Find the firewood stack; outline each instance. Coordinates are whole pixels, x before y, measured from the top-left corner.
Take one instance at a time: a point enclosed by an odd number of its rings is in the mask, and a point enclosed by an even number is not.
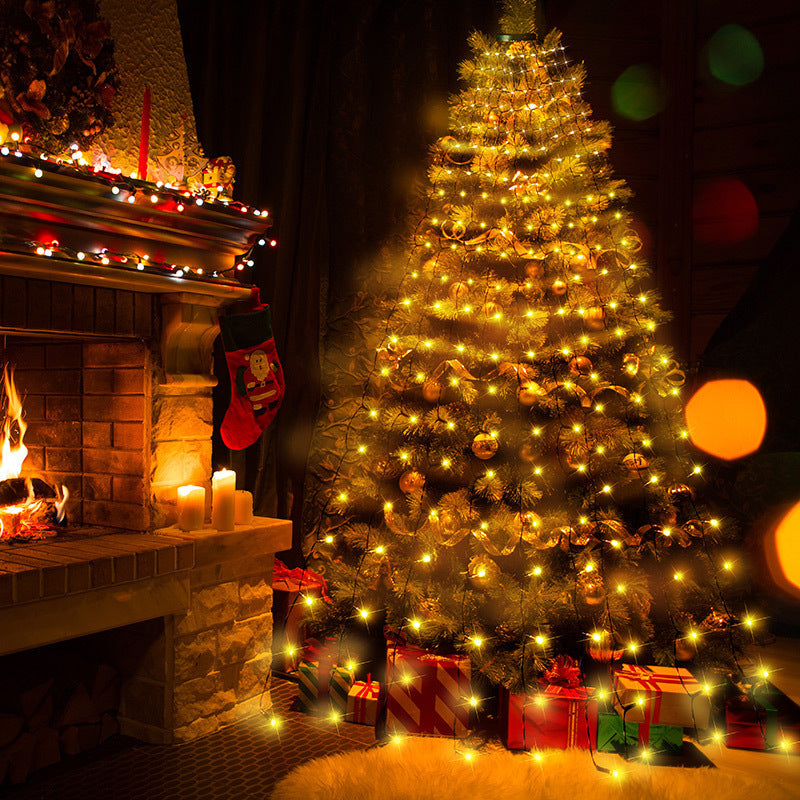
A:
[[[23,783],[32,772],[58,762],[65,757],[79,754],[98,745],[119,731],[117,719],[120,691],[120,678],[117,670],[106,663],[86,664],[72,663],[54,676],[46,677],[48,658],[34,670],[25,669],[22,663],[3,664],[0,674],[0,785]],[[76,680],[77,671],[82,676]],[[51,668],[57,664],[52,660]]]

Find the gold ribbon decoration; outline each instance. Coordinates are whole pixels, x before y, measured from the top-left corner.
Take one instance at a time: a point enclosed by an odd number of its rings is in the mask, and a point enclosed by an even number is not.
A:
[[[459,151],[460,143],[452,136],[448,135],[441,138],[438,142],[438,146],[442,150],[447,161],[457,166],[467,166],[472,160],[475,153],[470,153],[464,154],[464,160],[453,158],[453,154]]]
[[[502,250],[513,249],[516,255],[530,257],[529,248],[525,247],[519,238],[512,232],[508,230],[504,231],[497,228],[493,228],[471,239],[464,241],[464,244],[470,246],[476,246],[480,244],[493,244],[497,246]]]
[[[490,536],[488,529],[477,528],[472,531],[476,539],[480,542],[484,549],[488,554],[496,557],[509,555],[513,552],[517,545],[518,540],[511,531],[505,530],[501,531],[500,526],[495,526],[492,532],[502,533],[506,539],[506,543],[499,547],[495,543]]]
[[[592,399],[580,385],[571,381],[566,383],[561,381],[555,381],[549,380],[544,383],[544,390],[549,394],[562,389],[567,392],[572,392],[579,401],[581,405],[586,408],[590,408],[592,404]]]
[[[665,368],[654,376],[653,383],[656,391],[660,396],[664,397],[670,394],[674,388],[678,388],[684,384],[686,379],[686,375],[685,371],[681,369],[678,361],[674,359],[670,359]]]

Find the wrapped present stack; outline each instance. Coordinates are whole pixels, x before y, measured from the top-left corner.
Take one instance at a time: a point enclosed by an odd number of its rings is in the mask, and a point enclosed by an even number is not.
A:
[[[325,579],[314,571],[300,568],[290,569],[276,557],[273,572],[273,617],[275,621],[275,627],[273,643],[273,669],[282,672],[291,672],[297,669],[303,655],[303,648],[306,637],[304,626],[304,615],[307,609],[306,599],[322,598],[324,602],[330,602]]]
[[[683,728],[705,729],[709,725],[711,709],[709,696],[687,669],[673,667],[642,666],[626,664],[614,672],[614,712],[598,714],[597,750],[617,752],[627,756],[635,755],[645,750],[651,754],[662,753],[676,754],[682,752]]]
[[[542,684],[534,691],[526,693],[515,693],[501,687],[499,702],[499,719],[501,736],[507,748],[524,750],[552,748],[564,749],[574,747],[587,749],[596,747],[598,705],[592,688],[583,686],[583,679],[577,661],[567,656],[558,656],[544,676]]]
[[[740,691],[725,702],[725,743],[727,747],[738,749],[769,750],[780,752],[800,753],[800,707],[768,681],[760,681],[754,684],[744,684],[737,686]]]
[[[386,706],[386,730],[389,735],[406,734],[430,734],[461,737],[467,736],[468,729],[471,691],[471,665],[468,657],[459,655],[437,655],[413,646],[394,642],[387,650]]]
[[[330,638],[324,643],[310,643],[299,665],[298,672],[298,701],[300,709],[306,713],[325,716],[333,715],[338,719],[344,719],[347,713],[349,692],[354,682],[354,665],[350,664],[338,665],[338,641]]]

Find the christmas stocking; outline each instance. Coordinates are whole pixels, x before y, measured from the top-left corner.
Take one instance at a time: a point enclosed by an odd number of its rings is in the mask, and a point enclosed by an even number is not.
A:
[[[271,328],[271,318],[269,306],[265,306],[254,311],[220,317],[220,323],[222,336],[231,383],[231,403],[221,425],[221,435],[226,447],[235,450],[240,450],[254,443],[276,415],[284,395],[284,376],[277,354]]]

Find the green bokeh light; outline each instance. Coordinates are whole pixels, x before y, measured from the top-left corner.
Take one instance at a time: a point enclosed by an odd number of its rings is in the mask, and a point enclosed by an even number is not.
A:
[[[659,76],[655,69],[648,65],[633,65],[624,71],[615,82],[612,87],[612,100],[615,111],[623,116],[636,120],[644,120],[653,116],[662,110],[664,104]]]
[[[753,34],[742,26],[735,24],[728,24],[717,30],[710,40],[708,50],[709,67],[712,74],[721,81],[738,86],[749,84],[756,80],[762,73],[764,66],[764,59],[761,46]]]

